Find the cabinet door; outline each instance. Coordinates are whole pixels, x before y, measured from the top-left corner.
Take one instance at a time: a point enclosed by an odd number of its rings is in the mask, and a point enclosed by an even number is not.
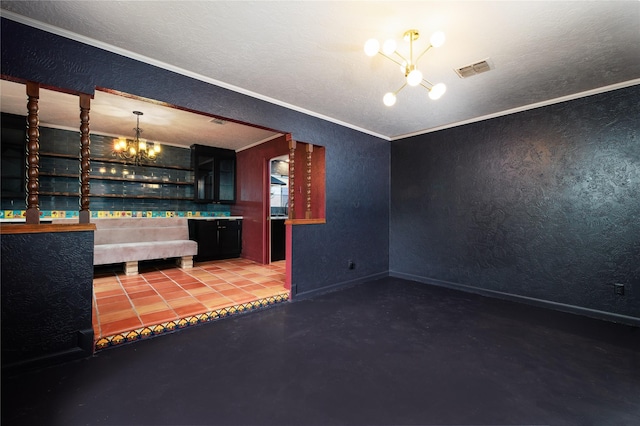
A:
[[[197,199],[202,201],[213,200],[215,196],[214,190],[215,172],[215,162],[213,158],[199,157],[196,173],[197,178],[195,181],[196,187],[196,191],[195,191]]]
[[[240,220],[218,220],[217,239],[217,251],[220,258],[235,257],[239,256],[241,254],[242,228]]]
[[[219,178],[217,187],[218,195],[217,199],[221,202],[235,202],[235,158],[226,158],[222,157],[218,159],[218,178]]]
[[[230,150],[199,145],[192,145],[192,161],[194,172],[194,201],[198,202],[215,203],[235,203],[235,152]]]
[[[217,220],[201,220],[191,219],[188,221],[189,225],[189,238],[196,241],[198,244],[198,252],[194,259],[198,261],[214,259],[218,255],[217,242]]]

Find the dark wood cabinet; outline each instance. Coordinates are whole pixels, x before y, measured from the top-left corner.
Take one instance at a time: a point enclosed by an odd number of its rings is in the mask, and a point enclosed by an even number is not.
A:
[[[3,201],[7,204],[3,203],[3,209],[12,207],[12,203],[16,201],[18,206],[24,203],[26,195],[26,173],[25,169],[26,159],[26,117],[3,113],[1,117],[2,125],[0,142],[1,154],[1,165],[0,169],[1,177],[1,196]]]
[[[198,243],[198,253],[193,260],[200,261],[231,258],[239,257],[242,250],[242,219],[191,219],[188,221],[189,231],[189,238]]]
[[[235,151],[231,150],[200,145],[192,145],[192,162],[194,173],[194,201],[206,203],[234,203],[236,195],[235,183],[236,179],[236,156]]]
[[[277,261],[285,259],[285,251],[286,247],[285,242],[285,234],[286,230],[284,218],[273,219],[272,217],[271,221],[271,261]]]

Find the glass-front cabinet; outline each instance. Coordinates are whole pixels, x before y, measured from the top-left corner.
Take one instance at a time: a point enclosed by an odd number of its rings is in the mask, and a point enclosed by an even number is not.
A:
[[[231,150],[200,145],[191,145],[194,176],[194,199],[197,202],[210,203],[235,203],[236,160],[235,151]]]

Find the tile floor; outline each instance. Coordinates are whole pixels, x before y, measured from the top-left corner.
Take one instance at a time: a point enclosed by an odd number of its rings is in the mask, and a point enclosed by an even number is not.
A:
[[[118,269],[97,269],[94,276],[93,323],[96,350],[121,343],[173,330],[182,326],[210,320],[248,309],[288,300],[289,292],[285,287],[285,261],[274,262],[269,265],[263,265],[244,259],[230,259],[195,263],[193,269],[183,270],[170,263],[140,263],[140,274],[128,277]]]

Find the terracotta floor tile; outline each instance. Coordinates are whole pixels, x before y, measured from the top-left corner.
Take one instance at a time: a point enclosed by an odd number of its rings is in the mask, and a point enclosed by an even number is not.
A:
[[[164,302],[164,299],[159,295],[155,294],[153,295],[149,295],[144,297],[134,298],[130,299],[136,308],[141,306],[145,306],[154,304],[162,302]]]
[[[138,292],[152,289],[152,287],[148,284],[136,284],[134,285],[123,285],[123,289],[129,294],[130,293]]]
[[[243,290],[247,292],[253,292],[256,290],[262,290],[266,288],[266,287],[260,284],[249,284],[251,285],[243,286],[242,289]]]
[[[144,326],[150,326],[281,294],[289,292],[284,288],[285,274],[285,261],[275,262],[270,265],[260,265],[246,259],[231,259],[219,261],[197,262],[192,269],[182,270],[172,265],[158,268],[148,266],[140,269],[140,274],[136,276],[127,276],[120,272],[101,271],[94,279],[94,306],[92,314],[96,339],[140,328]]]
[[[172,310],[164,310],[166,311],[155,312],[144,314],[140,314],[140,318],[145,326],[157,324],[174,320],[177,320],[179,317],[177,313]]]
[[[107,312],[105,313],[101,313],[98,310],[98,316],[100,321],[102,325],[114,322],[131,319],[138,319],[137,313],[132,309],[123,309],[123,310]]]
[[[222,284],[217,284],[211,285],[212,288],[218,291],[225,290],[236,289],[237,287],[229,283],[225,282]]]
[[[169,300],[167,302],[174,310],[179,307],[187,306],[193,304],[199,304],[199,301],[195,298],[190,296],[188,297],[181,298],[177,299]]]
[[[189,296],[188,292],[180,288],[176,288],[178,289],[162,289],[158,290],[158,292],[165,300],[169,300],[184,297]]]
[[[250,279],[261,276],[259,273],[251,271],[247,271],[244,273],[240,272],[240,276],[241,275],[246,279]]]
[[[101,291],[94,291],[94,295],[95,294],[97,298],[102,299],[108,298],[116,296],[121,296],[126,297],[126,293],[125,292],[122,288],[118,288],[118,289],[107,290]]]
[[[206,284],[205,284],[201,282],[193,282],[195,283],[184,284],[186,285],[181,285],[182,288],[186,290],[188,290],[200,288],[205,288],[207,287]]]
[[[260,299],[274,296],[285,293],[285,289],[272,289],[266,288],[268,289],[261,290],[257,290],[250,292]]]
[[[159,280],[152,282],[150,282],[150,286],[155,289],[156,289],[179,288],[178,283],[177,285],[174,281],[167,279],[163,279],[165,280]]]
[[[202,303],[213,300],[218,299],[223,299],[224,297],[223,295],[217,292],[213,293],[210,293],[193,296]]]
[[[240,280],[232,282],[232,284],[236,286],[244,289],[247,286],[253,285],[257,284],[253,282],[253,281],[245,279],[241,279],[243,280]]]
[[[210,294],[216,291],[211,288],[207,286],[204,287],[191,289],[187,290],[191,295],[195,297],[196,296],[206,294]]]
[[[256,300],[256,296],[252,294],[246,293],[242,294],[238,293],[239,294],[229,295],[227,297],[235,302],[235,303],[240,304],[249,302],[254,301]]]
[[[223,290],[219,291],[222,295],[226,296],[239,295],[244,295],[248,294],[244,291],[238,288],[234,288],[234,289]]]
[[[258,283],[268,288],[281,288],[283,287],[282,282],[273,280],[269,280],[271,281],[265,281]]]
[[[210,312],[211,311],[212,311],[223,308],[232,306],[237,303],[230,299],[225,297],[225,298],[214,299],[207,301],[204,302],[204,304]]]
[[[120,281],[123,285],[126,284],[145,284],[146,280],[142,277],[139,275],[134,277],[124,276],[122,275],[118,277]]]
[[[184,318],[185,317],[194,315],[204,313],[211,310],[201,303],[192,303],[187,305],[174,308],[173,309],[180,318]]]
[[[148,289],[150,290],[146,290],[137,292],[129,293],[129,297],[133,300],[153,296],[158,296],[158,293],[152,289]]]
[[[141,306],[136,306],[135,310],[142,319],[143,314],[147,314],[171,310],[170,306],[163,301],[158,302],[150,304],[146,304]]]
[[[99,297],[96,301],[97,306],[100,312],[104,312],[106,310],[114,311],[132,307],[131,303],[129,299],[125,294],[121,296],[115,296],[107,298],[99,299]]]
[[[101,332],[102,336],[109,336],[120,333],[125,331],[134,330],[142,327],[141,321],[137,318],[133,319],[132,318],[128,319],[122,320],[109,323],[101,324]]]

